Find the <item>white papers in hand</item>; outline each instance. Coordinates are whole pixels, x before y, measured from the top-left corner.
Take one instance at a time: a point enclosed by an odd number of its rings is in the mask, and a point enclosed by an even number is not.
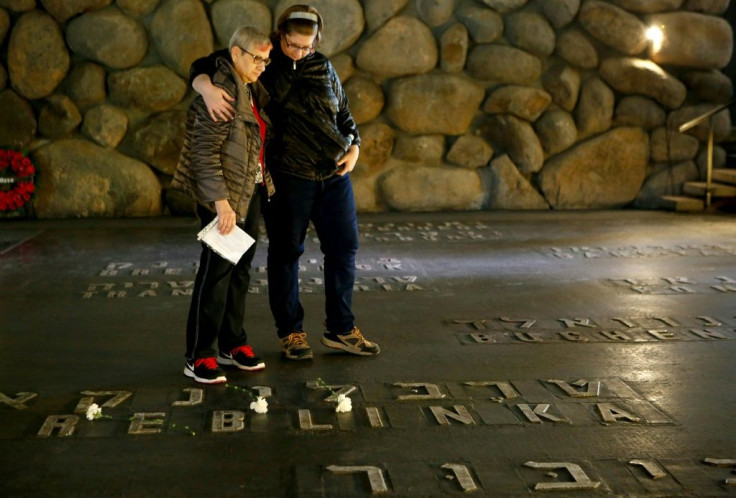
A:
[[[233,264],[237,264],[242,256],[255,242],[253,238],[236,225],[232,231],[226,235],[222,235],[217,228],[218,216],[214,220],[201,230],[197,235],[197,239],[203,242],[219,255]]]

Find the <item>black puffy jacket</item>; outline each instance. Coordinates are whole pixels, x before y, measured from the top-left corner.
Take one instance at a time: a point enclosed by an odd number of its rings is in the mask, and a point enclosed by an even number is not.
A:
[[[337,74],[327,57],[317,52],[295,62],[282,52],[279,38],[272,39],[274,47],[271,53],[272,62],[259,78],[271,97],[266,109],[274,127],[274,138],[266,147],[269,169],[312,180],[328,178],[336,173],[336,160],[346,152],[350,144],[361,145],[357,126],[350,112],[344,90]],[[214,62],[217,56],[230,57],[225,49],[193,62],[190,73],[190,83],[198,74],[214,74]]]

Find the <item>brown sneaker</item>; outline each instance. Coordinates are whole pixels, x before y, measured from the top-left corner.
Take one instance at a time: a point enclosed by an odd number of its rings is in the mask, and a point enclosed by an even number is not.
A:
[[[329,332],[325,332],[322,338],[321,342],[325,345],[329,347],[342,350],[352,354],[364,356],[373,356],[380,353],[380,348],[378,344],[369,341],[365,339],[358,328],[354,327],[349,333],[340,335]]]
[[[289,336],[280,339],[282,350],[286,359],[301,360],[312,359],[313,355],[312,351],[306,340],[306,333],[302,332],[292,332]]]

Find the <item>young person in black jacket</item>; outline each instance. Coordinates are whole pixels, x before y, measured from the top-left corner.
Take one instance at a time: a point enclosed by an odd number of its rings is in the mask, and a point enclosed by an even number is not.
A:
[[[271,55],[272,63],[260,80],[269,92],[270,100],[266,108],[274,126],[274,138],[266,147],[266,157],[276,190],[264,212],[269,244],[267,260],[270,304],[284,356],[293,360],[311,359],[313,354],[303,330],[304,311],[299,299],[298,269],[309,222],[313,222],[324,257],[324,270],[326,329],[321,342],[327,346],[361,356],[371,356],[380,353],[379,345],[365,339],[355,324],[352,303],[358,236],[357,217],[353,192],[349,176],[359,156],[360,137],[340,81],[329,60],[315,49],[320,40],[323,23],[317,9],[307,5],[292,5],[279,17],[276,31],[270,36],[274,47]],[[202,95],[213,119],[229,119],[233,116],[228,96],[210,83],[215,57],[228,55],[220,51],[193,62],[190,77],[192,87]]]

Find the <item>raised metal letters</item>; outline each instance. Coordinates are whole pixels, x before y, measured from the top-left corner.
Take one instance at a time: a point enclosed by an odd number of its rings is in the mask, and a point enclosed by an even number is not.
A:
[[[15,394],[15,399],[10,398],[2,393],[0,393],[0,403],[4,403],[13,408],[20,410],[29,408],[24,404],[28,401],[36,397],[38,393],[20,392]]]
[[[128,430],[128,434],[140,435],[157,434],[161,432],[161,427],[167,414],[163,412],[156,412],[154,413],[135,413],[131,418],[131,422]]]
[[[719,467],[736,467],[736,459],[724,459],[706,458],[702,461],[707,464],[712,465]],[[729,486],[736,486],[736,478],[727,478],[723,483]],[[736,473],[736,469],[734,472]]]
[[[529,404],[518,404],[517,406],[530,422],[542,424],[541,416],[542,417],[553,422],[561,422],[570,423],[567,419],[554,416],[546,412],[550,406],[549,404],[536,404],[533,409]]]
[[[371,428],[384,428],[384,423],[379,410],[375,407],[366,407],[365,409]]]
[[[503,397],[492,397],[491,400],[496,401],[501,401],[504,399],[511,399],[516,398],[519,394],[511,385],[509,382],[501,381],[484,381],[480,382],[465,382],[464,384],[469,386],[478,387],[495,387],[499,390]]]
[[[330,424],[315,425],[312,421],[311,414],[310,410],[304,409],[299,409],[298,413],[300,429],[305,430],[332,430],[333,426]]]
[[[637,460],[639,459],[630,461],[630,465],[635,465],[642,466],[652,479],[658,479],[666,477],[668,475],[662,468],[658,463],[652,460]]]
[[[198,405],[202,403],[204,398],[204,393],[203,389],[199,388],[186,388],[182,391],[189,394],[189,400],[184,400],[174,401],[171,406],[193,406]]]
[[[451,471],[461,488],[465,492],[471,492],[479,490],[473,479],[467,466],[459,464],[452,464],[448,463],[441,466],[441,468],[446,469]]]
[[[47,417],[44,423],[38,433],[38,436],[43,437],[47,437],[51,436],[54,430],[58,428],[58,436],[63,437],[71,436],[74,432],[76,426],[79,421],[79,417],[75,415],[52,415]]]
[[[127,391],[84,391],[80,392],[86,397],[80,399],[73,413],[85,413],[91,404],[94,404],[96,396],[113,396],[105,402],[100,404],[101,407],[108,408],[113,408],[119,405],[131,396],[133,392]]]
[[[250,389],[257,391],[257,396],[263,397],[265,399],[270,398],[272,395],[272,390],[270,387],[264,386],[254,386]]]
[[[356,391],[357,387],[352,385],[330,385],[324,386],[315,381],[306,381],[306,387],[310,389],[320,389],[325,390],[329,389],[333,392],[324,400],[330,402],[337,402],[337,397],[341,394],[347,396],[355,391]]]
[[[599,487],[601,483],[593,481],[587,476],[580,466],[574,463],[566,462],[555,462],[541,463],[530,461],[523,464],[526,466],[538,469],[564,469],[568,471],[574,480],[574,482],[551,483],[537,483],[534,489],[541,491],[556,491],[561,490],[565,491],[588,490],[595,489]]]
[[[500,317],[499,320],[509,323],[520,323],[519,328],[522,329],[527,329],[532,327],[536,322],[536,320],[530,319],[513,319],[505,317]]]
[[[568,319],[562,318],[558,320],[564,324],[566,328],[584,327],[593,328],[597,328],[598,326],[588,318],[584,318]]]
[[[631,422],[639,423],[642,422],[641,418],[619,407],[612,403],[598,403],[596,405],[605,423],[615,423],[621,420],[627,420]]]
[[[338,474],[349,474],[361,472],[365,472],[368,476],[370,488],[373,494],[383,493],[387,493],[389,490],[387,486],[381,469],[374,466],[340,466],[332,465],[325,468],[329,471]]]
[[[461,405],[455,405],[452,407],[455,411],[454,412],[444,407],[436,406],[430,406],[429,408],[437,421],[441,425],[451,425],[449,419],[453,419],[466,425],[473,425],[476,423],[466,408]]]
[[[571,397],[578,398],[598,397],[600,390],[601,382],[597,380],[590,381],[582,379],[572,383],[572,385],[567,382],[562,380],[551,379],[546,382],[557,385],[559,387],[567,394]],[[587,390],[583,391],[575,388],[578,387],[584,387],[587,386]]]
[[[228,410],[226,411],[222,410],[213,412],[212,425],[212,433],[229,432],[237,432],[243,430],[245,426],[244,419],[245,421],[245,412],[234,410]]]
[[[398,401],[419,400],[441,399],[446,396],[441,393],[439,388],[436,384],[426,383],[394,383],[393,385],[397,387],[413,389],[416,393],[418,389],[424,389],[427,394],[417,394],[401,395],[397,396]]]

